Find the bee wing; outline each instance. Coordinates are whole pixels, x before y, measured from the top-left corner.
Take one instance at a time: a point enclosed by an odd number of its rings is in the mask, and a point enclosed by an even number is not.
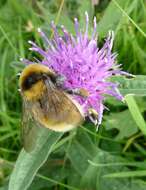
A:
[[[24,149],[29,152],[33,150],[35,146],[40,126],[43,127],[51,129],[57,131],[67,131],[74,127],[78,125],[82,122],[84,117],[83,116],[78,106],[63,90],[56,88],[52,83],[51,84],[49,78],[45,83],[46,87],[46,91],[42,93],[40,97],[39,98],[32,101],[31,100],[27,101],[23,98],[23,108],[22,129],[22,138]]]
[[[46,118],[46,120],[48,127],[49,128],[56,129],[52,127],[54,127],[58,125],[58,129],[57,127],[56,131],[62,131],[60,127],[59,129],[59,125],[62,126],[65,124],[70,125],[78,125],[82,120],[83,122],[83,116],[79,107],[79,105],[76,105],[76,104],[69,95],[68,95],[62,90],[57,88],[48,80],[46,80],[45,85],[46,83],[47,92],[43,94],[39,101],[40,106],[38,106],[42,108],[42,113],[44,114],[44,118]],[[35,110],[39,110],[38,108],[36,109],[35,107]]]
[[[21,133],[21,137],[24,149],[28,152],[29,152],[33,150],[36,144],[37,137],[39,129],[39,125],[41,125],[37,122],[36,122],[32,114],[31,109],[29,102],[27,102],[23,101],[23,109],[22,122]]]

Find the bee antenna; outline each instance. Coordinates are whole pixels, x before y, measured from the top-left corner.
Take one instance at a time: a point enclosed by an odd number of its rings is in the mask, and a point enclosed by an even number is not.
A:
[[[21,92],[21,89],[19,87],[18,92]]]
[[[20,72],[15,75],[19,77],[21,74],[21,72]]]

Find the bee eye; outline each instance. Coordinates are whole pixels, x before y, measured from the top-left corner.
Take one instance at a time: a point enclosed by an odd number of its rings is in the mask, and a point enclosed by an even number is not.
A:
[[[28,77],[25,81],[24,85],[22,85],[26,88],[24,89],[28,89],[32,87],[32,86],[36,81],[36,79],[35,81],[33,77]]]
[[[32,74],[29,76],[27,78],[22,85],[23,89],[26,89],[24,90],[31,88],[32,86],[33,85],[39,81],[40,79],[40,75],[36,74],[32,73],[34,74]]]
[[[33,83],[34,85],[35,81],[33,77],[29,77],[27,81],[28,83],[32,85]]]

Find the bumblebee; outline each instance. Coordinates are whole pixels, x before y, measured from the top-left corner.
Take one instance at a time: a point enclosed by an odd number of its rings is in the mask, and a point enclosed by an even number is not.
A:
[[[65,132],[70,130],[80,125],[84,120],[84,115],[82,110],[79,104],[72,98],[70,94],[65,91],[62,87],[63,81],[61,76],[55,73],[45,65],[37,64],[31,64],[26,66],[22,72],[19,79],[20,92],[23,100],[23,105],[22,128],[22,138],[24,147],[27,151],[29,142],[36,138],[34,134],[36,133],[37,127],[43,127],[59,132]]]

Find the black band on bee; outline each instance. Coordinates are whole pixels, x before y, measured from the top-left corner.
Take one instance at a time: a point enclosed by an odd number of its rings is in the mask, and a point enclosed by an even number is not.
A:
[[[22,84],[22,89],[24,90],[28,90],[29,89],[36,83],[41,79],[41,77],[40,73],[30,73],[25,79]]]
[[[49,79],[54,85],[56,82],[56,78],[58,78],[54,75],[49,74],[51,73],[39,73],[33,72],[35,73],[29,73],[29,74],[25,79],[22,84],[22,90],[28,90],[39,81],[42,80],[44,81]]]

